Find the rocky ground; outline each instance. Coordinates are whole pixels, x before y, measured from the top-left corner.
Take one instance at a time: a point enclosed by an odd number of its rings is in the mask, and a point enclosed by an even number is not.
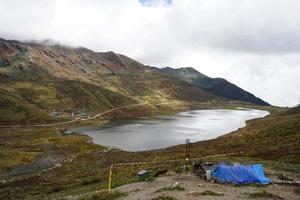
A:
[[[300,195],[295,192],[297,186],[293,186],[288,184],[277,184],[280,180],[273,175],[269,176],[275,183],[269,185],[263,186],[250,185],[244,186],[236,186],[228,184],[222,184],[210,182],[199,178],[191,173],[185,173],[179,174],[168,175],[160,177],[155,180],[151,182],[142,182],[125,185],[115,189],[129,194],[119,199],[126,200],[150,200],[157,197],[162,196],[172,196],[178,199],[194,200],[199,199],[216,199],[235,200],[255,198],[261,199],[275,199],[298,200],[300,199]],[[175,185],[178,185],[186,189],[183,191],[171,191],[155,192],[158,190],[165,187],[171,187]],[[201,194],[205,191],[212,191],[214,195],[205,195]],[[260,198],[260,195],[265,197]]]

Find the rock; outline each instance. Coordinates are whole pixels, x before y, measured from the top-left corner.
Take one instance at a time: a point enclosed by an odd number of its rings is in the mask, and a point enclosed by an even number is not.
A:
[[[173,171],[168,171],[166,174],[166,175],[171,176],[175,176],[177,174]]]
[[[63,165],[60,163],[56,163],[55,165],[55,169],[57,167],[61,167]]]
[[[295,181],[294,179],[287,176],[283,174],[278,174],[277,177],[278,179],[292,183],[296,182]]]
[[[179,186],[179,182],[175,182],[172,186],[172,188],[174,188],[178,186]]]
[[[200,187],[204,184],[199,183],[197,186]]]

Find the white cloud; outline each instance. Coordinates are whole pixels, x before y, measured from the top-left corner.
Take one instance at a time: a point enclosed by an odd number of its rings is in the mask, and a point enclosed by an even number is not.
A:
[[[146,64],[157,66],[169,66],[178,67],[191,66],[196,68],[201,72],[214,77],[223,77],[276,105],[287,105],[291,106],[300,103],[300,78],[300,36],[300,1],[294,0],[175,0],[172,5],[165,6],[164,1],[160,0],[153,0],[154,4],[150,6],[144,6],[137,0],[45,0],[29,0],[25,1],[17,0],[0,0],[0,37],[15,39],[41,39],[50,38],[67,44],[84,46],[97,51],[106,51],[111,50],[125,54]]]

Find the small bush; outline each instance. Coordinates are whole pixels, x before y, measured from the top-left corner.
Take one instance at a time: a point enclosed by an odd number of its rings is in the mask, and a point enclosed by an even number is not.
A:
[[[152,200],[178,200],[174,197],[170,196],[158,196],[160,197],[152,198]]]
[[[111,200],[124,196],[128,195],[127,194],[119,191],[114,191],[110,192],[104,191],[102,192],[101,192],[90,195],[85,196],[79,199],[80,200]]]
[[[199,194],[206,196],[208,195],[211,196],[223,196],[225,195],[221,193],[217,193],[210,190],[206,190],[203,192]]]
[[[185,189],[185,188],[178,185],[179,186],[173,187],[164,187],[159,189],[154,192],[156,193],[166,191],[184,191]]]

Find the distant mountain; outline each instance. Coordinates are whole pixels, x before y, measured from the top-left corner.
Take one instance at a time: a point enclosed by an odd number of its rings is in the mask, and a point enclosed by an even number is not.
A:
[[[35,124],[68,120],[79,115],[91,115],[117,107],[146,102],[147,106],[136,108],[135,112],[142,114],[156,110],[161,111],[161,107],[156,107],[157,104],[165,105],[175,109],[181,108],[183,104],[190,104],[194,102],[224,102],[224,99],[215,96],[204,90],[170,75],[163,73],[156,68],[146,66],[126,56],[112,52],[97,53],[85,48],[74,48],[47,42],[38,43],[34,42],[27,43],[10,40],[0,39],[0,124],[4,125],[15,124]]]
[[[186,68],[181,68],[175,69],[168,67],[160,69],[162,72],[173,75],[179,78],[195,85],[202,89],[203,89],[217,96],[222,97],[229,99],[240,101],[248,102],[256,104],[265,106],[269,106],[270,104],[257,97],[250,93],[222,78],[211,78],[199,72],[193,68],[190,67]]]

